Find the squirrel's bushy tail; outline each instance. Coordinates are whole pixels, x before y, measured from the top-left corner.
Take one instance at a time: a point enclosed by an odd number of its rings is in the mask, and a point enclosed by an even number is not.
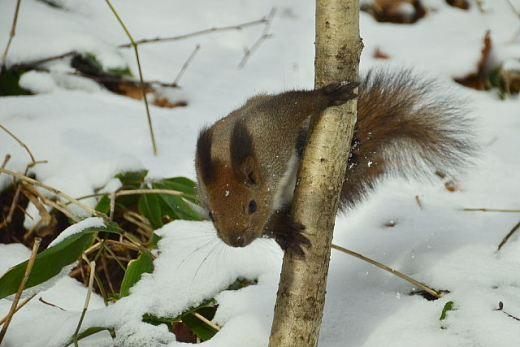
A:
[[[469,165],[476,149],[471,130],[471,122],[460,102],[453,97],[444,95],[435,82],[418,78],[409,70],[395,72],[371,71],[362,80],[359,87],[358,108],[358,120],[352,146],[345,182],[342,189],[341,200],[344,206],[349,206],[362,199],[366,192],[373,188],[377,181],[386,175],[403,176],[409,178],[418,178],[431,176],[436,170],[453,175]]]

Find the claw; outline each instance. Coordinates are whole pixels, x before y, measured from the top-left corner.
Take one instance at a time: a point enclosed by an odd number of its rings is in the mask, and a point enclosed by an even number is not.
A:
[[[340,83],[332,83],[322,88],[323,92],[330,98],[330,106],[338,106],[343,104],[350,100],[354,99],[357,95],[357,88],[360,84],[356,82],[344,82]]]

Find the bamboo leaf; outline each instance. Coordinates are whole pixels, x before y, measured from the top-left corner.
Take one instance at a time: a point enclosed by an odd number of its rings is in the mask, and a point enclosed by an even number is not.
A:
[[[48,280],[57,275],[66,266],[76,261],[85,250],[93,243],[96,233],[101,232],[110,232],[117,233],[118,231],[111,226],[107,227],[95,227],[87,228],[82,231],[72,235],[61,242],[43,251],[37,255],[32,271],[26,284],[25,288],[31,288]],[[25,261],[13,267],[0,278],[0,299],[4,298],[15,293],[18,289],[19,285],[22,280],[28,261]]]
[[[120,293],[120,297],[124,297],[129,295],[130,288],[136,283],[140,280],[143,273],[152,273],[154,268],[152,255],[148,252],[143,252],[137,259],[131,260],[128,264],[121,286]]]

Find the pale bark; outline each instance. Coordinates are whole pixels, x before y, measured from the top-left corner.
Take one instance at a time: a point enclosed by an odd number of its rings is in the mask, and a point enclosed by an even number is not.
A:
[[[340,190],[343,183],[356,118],[357,102],[353,100],[339,107],[331,107],[312,121],[311,132],[298,175],[298,184],[295,191],[293,213],[295,220],[305,225],[306,235],[312,243],[304,259],[298,259],[290,252],[285,252],[269,346],[274,347],[313,347],[317,345],[323,312],[332,236],[338,204]],[[359,0],[316,0],[316,35],[315,86],[319,87],[332,82],[358,80],[358,67],[362,44],[359,35]]]

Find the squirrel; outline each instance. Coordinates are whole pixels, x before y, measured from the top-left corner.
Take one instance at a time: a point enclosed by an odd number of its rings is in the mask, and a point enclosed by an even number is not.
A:
[[[437,171],[453,174],[468,166],[476,148],[473,139],[470,121],[453,97],[443,98],[435,93],[436,82],[415,77],[410,70],[391,72],[377,70],[368,72],[359,83],[333,83],[318,89],[289,91],[274,95],[258,95],[251,98],[242,106],[212,125],[201,130],[197,141],[195,160],[200,201],[207,210],[221,240],[232,247],[243,247],[260,237],[274,238],[283,250],[292,249],[296,255],[304,256],[303,248],[310,244],[304,233],[305,227],[291,217],[291,206],[298,168],[305,145],[311,116],[320,113],[330,106],[340,105],[358,96],[358,114],[344,181],[340,196],[340,211],[352,206],[367,195],[382,178],[393,175],[408,178],[421,178]]]

